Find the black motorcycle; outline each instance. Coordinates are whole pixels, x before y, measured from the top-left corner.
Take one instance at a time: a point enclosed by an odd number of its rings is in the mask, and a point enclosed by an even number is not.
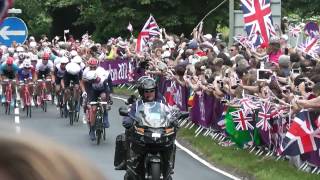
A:
[[[162,103],[156,102],[147,102],[149,103],[144,103],[138,106],[135,116],[130,115],[125,107],[121,107],[119,110],[120,116],[128,116],[135,120],[132,128],[127,131],[129,138],[127,143],[128,147],[127,154],[127,161],[126,173],[124,179],[127,180],[170,180],[172,179],[171,175],[173,172],[175,157],[175,142],[177,130],[177,120],[180,118],[184,118],[188,117],[188,113],[183,114],[179,111],[172,111],[167,106]]]

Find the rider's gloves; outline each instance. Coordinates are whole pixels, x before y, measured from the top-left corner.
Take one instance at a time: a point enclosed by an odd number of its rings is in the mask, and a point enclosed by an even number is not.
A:
[[[85,92],[83,92],[82,95],[83,98],[86,98],[87,97],[87,93]]]

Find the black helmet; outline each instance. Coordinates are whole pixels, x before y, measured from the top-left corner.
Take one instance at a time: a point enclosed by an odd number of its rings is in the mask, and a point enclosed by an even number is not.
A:
[[[146,76],[144,76],[138,79],[138,90],[141,97],[143,97],[143,94],[145,90],[156,90],[156,82],[153,78]]]

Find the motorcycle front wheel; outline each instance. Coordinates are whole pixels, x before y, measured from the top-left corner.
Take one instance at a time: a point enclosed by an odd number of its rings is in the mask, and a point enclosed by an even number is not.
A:
[[[150,164],[151,174],[152,180],[160,180],[161,173],[160,168],[160,163],[152,163]]]

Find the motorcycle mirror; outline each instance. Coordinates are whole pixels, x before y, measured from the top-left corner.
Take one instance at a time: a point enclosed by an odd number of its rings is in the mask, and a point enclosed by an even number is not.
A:
[[[124,106],[122,106],[119,108],[119,112],[120,116],[128,116],[128,112],[129,114],[128,109],[128,108]]]

